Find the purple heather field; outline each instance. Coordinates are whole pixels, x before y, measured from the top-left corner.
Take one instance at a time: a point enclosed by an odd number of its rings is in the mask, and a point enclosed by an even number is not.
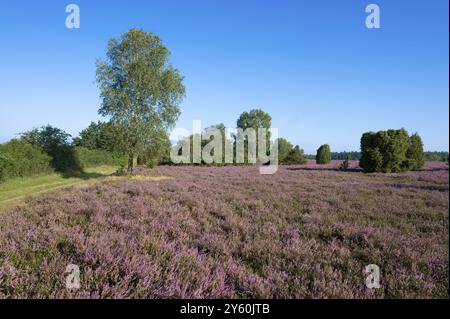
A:
[[[359,171],[355,161],[348,172],[337,171],[339,160],[327,165],[281,166],[275,175],[259,175],[257,167],[244,166],[224,167],[164,166],[153,169],[138,168],[136,174],[150,176],[170,176],[167,180],[154,181],[147,179],[112,181],[50,193],[28,200],[26,204],[0,214],[0,298],[309,298],[449,298],[449,173],[447,163],[428,162],[423,170],[399,174],[365,174]],[[65,269],[68,264],[79,265],[81,272],[81,289],[72,291],[65,288]],[[381,289],[366,289],[364,267],[369,264],[377,264],[381,270]]]

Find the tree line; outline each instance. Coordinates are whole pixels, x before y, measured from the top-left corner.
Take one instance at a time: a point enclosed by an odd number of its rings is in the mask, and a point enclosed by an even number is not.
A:
[[[75,176],[84,177],[84,168],[102,165],[124,165],[125,161],[123,154],[109,150],[105,148],[93,147],[85,147],[79,144],[76,137],[72,142],[70,135],[61,129],[48,125],[40,128],[36,128],[20,134],[20,137],[13,139],[6,143],[0,145],[0,182],[10,178],[23,177],[53,172],[57,172],[67,177]]]
[[[20,137],[0,146],[0,179],[33,174],[53,170],[68,174],[81,171],[86,166],[112,163],[126,166],[128,173],[133,173],[134,162],[152,167],[158,164],[170,163],[170,155],[172,146],[168,133],[174,126],[180,115],[180,104],[185,96],[184,77],[169,61],[170,53],[157,35],[138,29],[132,29],[115,39],[109,40],[105,59],[96,61],[96,79],[100,92],[101,103],[98,113],[107,118],[107,122],[92,123],[70,142],[70,134],[49,125],[23,133]],[[350,152],[332,153],[329,144],[320,145],[314,158],[318,164],[327,164],[333,159],[348,161],[352,159],[360,160],[360,166],[367,172],[399,172],[422,167],[426,158],[421,137],[417,134],[409,135],[404,129],[365,133],[361,140],[361,152]],[[280,164],[304,164],[310,156],[305,155],[300,146],[294,145],[285,138],[276,138],[278,146],[278,160]],[[253,109],[241,114],[236,122],[236,127],[245,130],[249,128],[270,128],[272,117],[261,109]],[[225,136],[225,127],[222,123],[214,126],[222,132],[224,147],[235,143],[240,136]],[[244,163],[249,163],[248,153],[248,145],[244,143]],[[267,149],[270,149],[271,137],[269,131],[266,136]],[[442,153],[432,153],[428,157],[442,157]],[[208,140],[202,140],[202,148],[206,146]],[[233,153],[233,163],[237,162],[236,153]],[[191,144],[195,136],[190,135]]]

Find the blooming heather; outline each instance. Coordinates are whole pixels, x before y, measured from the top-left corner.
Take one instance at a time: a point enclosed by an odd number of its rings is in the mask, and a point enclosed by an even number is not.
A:
[[[448,165],[434,162],[420,171],[401,174],[363,174],[357,167],[357,162],[351,162],[350,171],[340,172],[337,168],[340,162],[334,161],[327,165],[281,166],[275,175],[260,175],[257,166],[228,167],[161,166],[153,170],[139,168],[136,174],[152,176],[169,176],[173,178],[157,181],[142,179],[109,182],[42,195],[11,211],[0,214],[0,298],[324,298],[448,298],[449,252],[449,186]],[[68,291],[65,286],[65,269],[68,264],[78,265],[81,272],[81,289]],[[377,264],[381,270],[381,289],[366,288],[364,269],[368,264]]]

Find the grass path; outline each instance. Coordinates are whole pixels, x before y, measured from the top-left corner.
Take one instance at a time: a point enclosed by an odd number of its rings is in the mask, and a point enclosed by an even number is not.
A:
[[[99,167],[86,168],[84,173],[77,176],[69,177],[65,177],[60,174],[52,173],[54,174],[41,175],[30,177],[12,179],[0,184],[0,212],[16,206],[22,203],[26,198],[50,191],[61,189],[73,186],[83,186],[93,184],[102,181],[111,181],[127,179],[143,179],[155,181],[169,178],[164,176],[154,177],[137,176],[125,177],[111,176],[118,168],[114,166],[97,166]]]
[[[4,201],[11,200],[39,192],[61,187],[62,186],[69,186],[80,183],[88,182],[109,176],[116,171],[117,167],[111,166],[99,166],[97,167],[89,168],[85,169],[85,173],[79,176],[68,177],[64,177],[60,174],[55,173],[30,177],[12,179],[0,184],[0,203]]]
[[[69,177],[65,177],[60,174],[55,173],[22,178],[18,178],[12,179],[0,184],[0,211],[13,207],[22,202],[26,197],[66,187],[77,185],[85,185],[97,182],[110,176],[117,170],[116,166],[104,166],[86,168],[84,173],[77,176]]]

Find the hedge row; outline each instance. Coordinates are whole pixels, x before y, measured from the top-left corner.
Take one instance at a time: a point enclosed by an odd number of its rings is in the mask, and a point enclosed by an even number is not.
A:
[[[51,163],[52,158],[38,147],[23,141],[17,140],[12,140],[5,144],[0,144],[0,182],[6,179],[17,177],[21,177],[52,172],[53,170]]]
[[[114,165],[121,166],[126,164],[126,158],[103,150],[92,150],[82,147],[62,146],[60,151],[51,156],[42,150],[39,146],[33,145],[25,141],[15,139],[4,144],[0,144],[0,182],[10,178],[30,176],[58,171],[59,172],[67,170],[81,170],[87,167],[92,167],[102,165]]]

